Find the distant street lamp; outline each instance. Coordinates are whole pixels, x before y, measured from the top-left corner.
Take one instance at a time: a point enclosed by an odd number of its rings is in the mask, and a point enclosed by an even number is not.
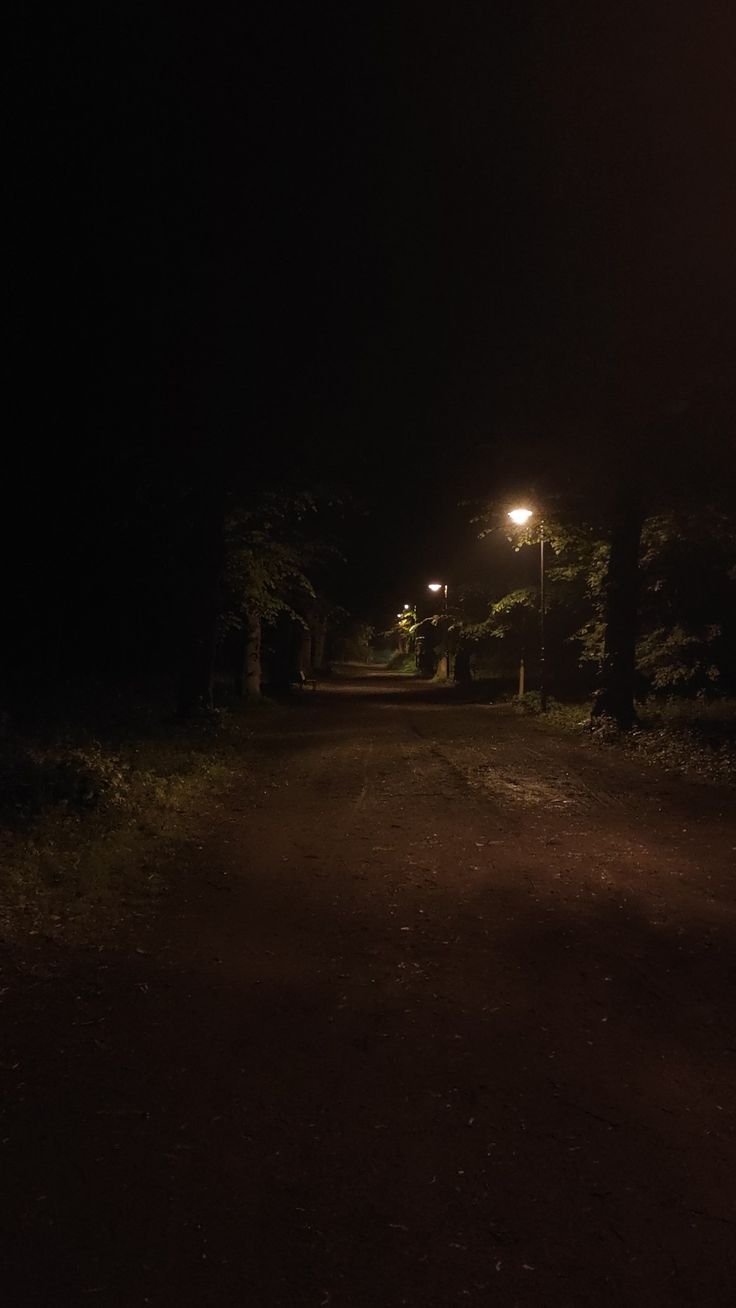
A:
[[[411,652],[413,648],[415,656],[415,664],[418,668],[419,660],[419,656],[416,635],[416,626],[418,622],[418,612],[416,604],[404,603],[401,617],[404,621],[409,623],[409,642],[408,647]]]
[[[545,668],[545,604],[544,523],[540,520],[540,708],[544,713],[547,709],[547,698]],[[526,508],[519,507],[508,512],[508,516],[516,525],[523,526],[533,517],[533,511]]]
[[[427,585],[429,590],[436,593],[441,591],[443,594],[443,612],[446,620],[448,612],[448,583],[434,582]],[[449,633],[446,629],[445,636],[445,654],[447,674],[447,679],[450,679]]]
[[[413,606],[408,603],[404,603],[401,611],[397,612],[398,626],[401,652],[405,653],[412,649],[414,638],[411,625],[416,623],[416,614],[414,611]]]

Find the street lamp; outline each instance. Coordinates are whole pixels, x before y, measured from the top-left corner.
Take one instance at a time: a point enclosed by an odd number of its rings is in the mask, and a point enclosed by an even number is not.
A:
[[[443,592],[443,610],[445,618],[447,620],[448,608],[448,588],[447,583],[436,582],[428,583],[428,589],[434,593]],[[445,654],[447,675],[447,679],[450,680],[450,662],[449,639],[449,633],[446,629],[445,636]]]
[[[544,548],[545,541],[544,532],[544,523],[540,520],[540,708],[544,713],[547,709],[547,698],[545,668],[545,581]],[[508,512],[508,516],[516,525],[523,526],[533,517],[533,511],[527,508],[519,507]]]
[[[435,582],[428,584],[428,589],[436,593],[442,591],[444,602],[444,613],[447,614],[447,608],[448,588],[447,583]]]

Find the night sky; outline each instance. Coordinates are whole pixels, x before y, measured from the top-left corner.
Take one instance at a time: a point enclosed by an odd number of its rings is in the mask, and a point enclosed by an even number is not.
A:
[[[20,32],[15,46],[20,77],[19,230],[11,274],[18,365],[30,378],[18,397],[22,438],[12,442],[8,505],[20,513],[34,588],[57,594],[71,568],[90,605],[112,583],[124,599],[146,591],[151,540],[164,553],[169,470],[225,466],[233,482],[310,476],[340,489],[347,503],[340,541],[349,563],[335,582],[336,597],[377,620],[476,545],[464,501],[498,494],[505,485],[538,484],[541,465],[606,477],[612,450],[636,450],[653,421],[686,408],[693,393],[730,374],[735,275],[733,16],[723,4],[592,5],[581,0],[521,0],[512,4],[248,4],[191,16],[131,2],[54,15],[42,39]],[[687,466],[693,434],[680,424],[677,457]]]

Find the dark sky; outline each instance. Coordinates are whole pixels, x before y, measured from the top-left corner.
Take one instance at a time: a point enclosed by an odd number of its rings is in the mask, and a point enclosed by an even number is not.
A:
[[[179,8],[117,2],[54,15],[42,41],[21,33],[16,47],[21,78],[20,226],[31,252],[15,266],[17,335],[42,377],[22,398],[26,412],[39,410],[31,442],[49,444],[47,487],[65,484],[62,532],[70,503],[93,518],[92,501],[124,519],[147,459],[153,480],[183,457],[221,460],[239,477],[291,475],[298,466],[351,488],[346,545],[351,561],[341,591],[366,610],[389,609],[473,540],[457,501],[493,492],[513,465],[516,478],[541,442],[563,462],[585,440],[594,461],[622,428],[637,430],[730,354],[734,275],[734,15],[721,3],[590,4],[588,0],[516,0],[503,3],[278,4],[272,0],[186,15]],[[20,469],[44,501],[26,442]]]
[[[359,244],[376,300],[353,315],[354,274],[338,316],[368,329],[361,343],[346,337],[349,353],[368,354],[365,372],[346,361],[346,374],[355,380],[350,416],[372,442],[371,470],[387,564],[368,555],[366,570],[382,580],[394,563],[399,591],[473,553],[472,530],[457,502],[536,475],[532,465],[541,444],[573,481],[591,460],[606,468],[606,446],[635,456],[651,423],[686,404],[692,390],[731,371],[735,269],[734,93],[730,59],[736,23],[720,6],[680,4],[594,6],[577,0],[540,3],[394,6],[373,16],[375,41],[361,69],[366,82],[350,105],[361,130],[370,122],[367,157],[352,151],[338,196],[337,244],[345,242],[368,209]],[[347,16],[336,62],[348,69],[368,47]],[[685,430],[685,472],[693,434]]]

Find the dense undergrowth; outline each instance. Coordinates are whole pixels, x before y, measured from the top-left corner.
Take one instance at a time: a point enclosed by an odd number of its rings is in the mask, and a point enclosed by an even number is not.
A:
[[[253,736],[254,710],[190,724],[161,720],[153,710],[132,710],[125,725],[114,722],[61,731],[3,732],[0,748],[0,932],[7,938],[35,933],[70,938],[103,933],[127,916],[148,912],[163,887],[162,866],[195,837],[207,810],[234,774]]]
[[[736,783],[736,700],[649,701],[639,706],[640,725],[631,732],[630,747],[668,769],[675,769],[706,781]]]
[[[614,745],[671,771],[682,773],[692,778],[714,783],[736,784],[736,700],[695,698],[690,700],[665,700],[649,699],[637,704],[638,726],[627,732],[621,732],[605,720],[591,729],[590,703],[564,704],[551,700],[547,714],[539,720],[568,730],[592,732],[593,738],[601,743]],[[539,696],[530,695],[522,711],[539,713]]]
[[[386,666],[386,670],[395,674],[410,675],[417,676],[416,658],[413,652],[405,652],[398,651],[391,656]]]

